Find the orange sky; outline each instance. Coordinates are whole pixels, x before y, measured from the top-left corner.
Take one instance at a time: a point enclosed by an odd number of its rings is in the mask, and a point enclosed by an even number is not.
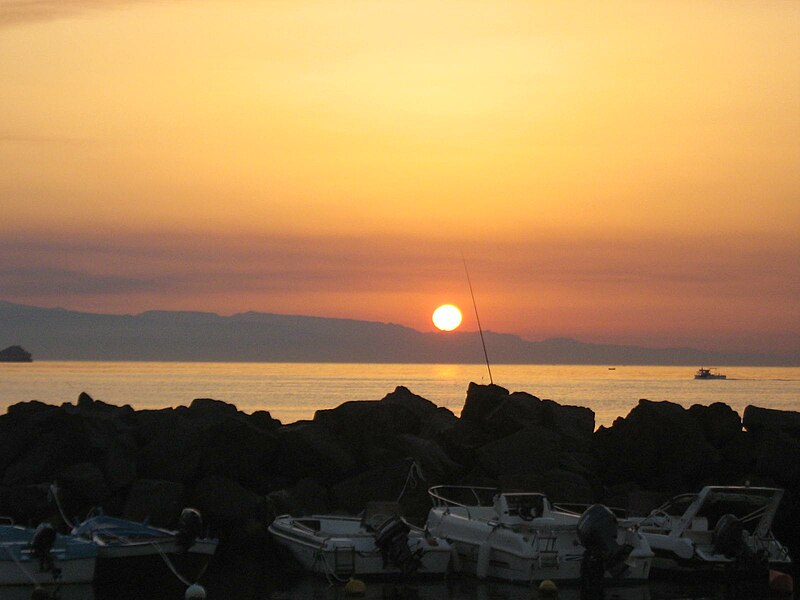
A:
[[[566,335],[587,341],[800,352],[800,2],[776,1],[501,2],[165,0],[0,0],[0,300],[105,312],[137,312],[151,308],[209,310],[224,314],[252,310],[379,320],[431,331],[430,314],[440,303],[453,302],[465,309],[465,328],[475,329],[460,253],[467,255],[484,327],[535,339]]]

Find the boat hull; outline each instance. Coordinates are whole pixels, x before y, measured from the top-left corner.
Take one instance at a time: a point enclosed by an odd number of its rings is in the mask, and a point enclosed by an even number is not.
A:
[[[3,557],[0,561],[0,585],[17,585],[21,586],[30,585],[34,582],[38,585],[48,586],[55,583],[62,584],[68,584],[91,583],[94,578],[96,562],[94,557],[81,558],[68,560],[56,560],[56,566],[61,572],[56,580],[51,571],[40,571],[38,560],[24,560],[16,561]]]
[[[368,532],[352,532],[333,535],[303,531],[295,526],[292,517],[283,516],[277,518],[268,529],[278,544],[288,549],[301,566],[307,571],[326,576],[347,577],[354,575],[371,577],[384,576],[391,577],[404,575],[400,568],[386,562],[380,549],[375,545],[374,536]],[[442,576],[448,572],[451,555],[451,548],[448,544],[427,538],[421,531],[413,531],[409,534],[408,543],[410,551],[419,556],[419,565],[413,576]],[[338,518],[337,522],[345,522],[350,519]],[[351,519],[352,523],[357,523],[359,519]]]
[[[533,582],[546,580],[563,581],[581,580],[585,549],[578,543],[574,525],[555,525],[546,528],[525,530],[503,527],[494,521],[483,521],[452,513],[448,508],[433,508],[429,514],[428,527],[431,533],[448,541],[455,549],[457,557],[454,562],[454,570],[476,576],[481,579],[488,578],[514,582]],[[647,580],[653,556],[646,544],[644,548],[635,548],[626,561],[627,571],[616,579],[623,581]],[[628,534],[620,532],[621,539]]]

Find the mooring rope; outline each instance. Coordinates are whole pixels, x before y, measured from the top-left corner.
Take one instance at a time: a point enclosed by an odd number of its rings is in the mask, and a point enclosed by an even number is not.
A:
[[[413,461],[410,467],[403,487],[397,499],[399,503],[405,493],[407,488],[415,489],[419,485],[419,480],[426,481],[421,468],[417,462]]]

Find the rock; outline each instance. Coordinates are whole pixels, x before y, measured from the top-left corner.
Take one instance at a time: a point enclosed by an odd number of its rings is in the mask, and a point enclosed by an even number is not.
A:
[[[625,419],[617,418],[611,428],[600,427],[594,437],[594,446],[600,478],[608,485],[632,481],[646,488],[664,491],[683,492],[697,488],[706,476],[710,474],[719,458],[719,454],[707,441],[698,421],[685,408],[670,402],[655,402],[641,400]]]
[[[132,485],[125,504],[123,514],[124,518],[139,522],[148,522],[155,526],[166,527],[174,526],[186,502],[186,490],[183,484],[170,481],[143,479],[138,479]]]
[[[399,460],[392,463],[383,465],[364,471],[331,486],[331,490],[335,506],[350,514],[357,514],[363,510],[367,502],[376,501],[395,501],[400,497],[408,477],[411,461],[405,460]]]
[[[0,362],[32,362],[32,358],[31,354],[18,345],[10,346],[0,351]]]
[[[543,473],[537,474],[518,474],[501,476],[500,483],[503,490],[515,490],[544,493],[551,502],[557,502],[583,504],[590,504],[594,502],[596,494],[589,482],[581,475],[559,469],[552,469]]]
[[[254,426],[265,431],[273,431],[281,427],[281,421],[272,417],[268,411],[260,410],[252,413],[248,418],[249,423]]]
[[[756,435],[756,473],[770,477],[780,485],[795,490],[800,490],[800,441],[792,437],[785,432],[773,430],[765,430]]]
[[[188,409],[194,414],[191,416],[200,416],[212,419],[223,419],[237,416],[239,412],[235,405],[221,401],[207,398],[199,398],[193,400]]]
[[[432,438],[441,431],[451,426],[459,420],[450,410],[438,406],[426,399],[411,392],[404,386],[398,386],[393,392],[385,396],[380,402],[386,404],[397,404],[411,411],[420,419],[421,425],[418,435],[424,438]]]
[[[170,431],[165,428],[163,435],[155,437],[141,449],[138,458],[138,475],[143,478],[171,481],[179,483],[190,484],[195,478],[199,470],[203,449],[203,442],[207,439],[206,430],[201,427],[194,427],[180,419]]]
[[[452,461],[444,451],[435,441],[426,439],[410,434],[403,434],[390,438],[387,442],[388,446],[400,456],[410,457],[415,461],[430,484],[445,483],[453,480],[464,467]]]
[[[307,478],[299,481],[294,486],[269,493],[266,498],[273,517],[290,513],[294,516],[302,516],[316,514],[327,514],[331,508],[327,489],[312,479]]]
[[[269,467],[276,488],[287,487],[304,478],[312,478],[324,484],[329,484],[340,480],[356,471],[360,466],[349,449],[329,432],[316,424],[305,422],[284,427],[276,432],[276,449]]]
[[[707,406],[697,404],[690,407],[689,412],[699,423],[706,438],[714,447],[721,448],[738,436],[742,436],[742,419],[731,407],[723,403],[717,402]]]
[[[758,433],[765,430],[776,431],[781,431],[795,438],[800,438],[800,412],[769,409],[748,405],[745,409],[743,417],[743,425],[749,432]]]
[[[536,425],[543,426],[569,438],[573,446],[588,449],[594,429],[594,413],[589,409],[581,407],[560,405],[550,400],[541,400],[535,396],[522,392],[508,393],[506,389],[494,385],[484,386],[470,384],[462,416],[463,421],[482,426],[496,439],[508,436],[524,428]]]
[[[495,410],[501,401],[507,398],[509,391],[503,387],[493,384],[481,385],[470,381],[464,406],[461,412],[461,419],[468,422],[479,423],[484,422],[490,413]]]
[[[473,465],[477,459],[477,450],[496,439],[477,423],[473,423],[460,419],[451,426],[439,432],[435,439],[445,451],[449,457],[459,464],[464,465]]]
[[[278,441],[274,434],[252,425],[250,421],[227,417],[219,419],[204,431],[198,472],[199,476],[219,475],[231,478],[259,494],[266,494],[270,488],[270,478],[271,458],[277,449]]]
[[[490,476],[500,478],[515,475],[541,474],[547,471],[558,467],[560,459],[562,436],[541,426],[532,426],[514,434],[495,441],[481,448],[477,454],[477,462]]]
[[[8,485],[31,483],[50,483],[61,470],[74,463],[91,462],[92,450],[83,421],[79,416],[68,414],[64,409],[56,407],[42,411],[35,407],[27,407],[26,411],[14,410],[0,418],[0,430],[2,437],[0,443],[0,468],[4,469],[3,484]]]
[[[22,524],[37,524],[52,517],[57,514],[57,508],[50,495],[50,485],[46,483],[32,485],[0,486],[0,515],[12,518],[16,522]]]
[[[67,466],[58,473],[55,479],[59,489],[69,494],[74,503],[80,506],[98,506],[110,495],[110,490],[100,469],[95,465],[89,462],[83,462]]]
[[[198,509],[206,520],[212,524],[229,524],[243,523],[251,519],[260,518],[264,521],[267,514],[265,499],[245,488],[235,481],[226,477],[210,476],[202,479],[195,487],[191,500],[192,506]]]

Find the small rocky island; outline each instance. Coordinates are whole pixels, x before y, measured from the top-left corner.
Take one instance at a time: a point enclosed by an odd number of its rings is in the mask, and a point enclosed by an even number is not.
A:
[[[318,410],[312,420],[283,425],[264,410],[248,414],[225,402],[197,398],[188,406],[149,411],[111,405],[81,394],[77,402],[54,406],[35,401],[12,405],[0,419],[0,513],[22,523],[59,522],[58,511],[47,491],[57,481],[66,515],[83,515],[98,505],[107,513],[166,526],[174,525],[183,506],[199,508],[221,546],[211,568],[238,568],[237,586],[259,588],[253,577],[280,578],[286,574],[286,563],[266,533],[271,520],[279,514],[359,513],[368,501],[398,499],[411,520],[423,521],[431,506],[426,489],[436,484],[469,484],[544,492],[554,501],[581,503],[600,502],[645,514],[673,495],[698,491],[704,484],[774,486],[787,489],[774,523],[775,534],[800,558],[800,413],[748,406],[742,416],[725,404],[697,405],[687,409],[676,403],[640,400],[627,416],[595,431],[594,413],[587,408],[563,405],[522,392],[511,393],[500,386],[470,384],[461,417],[401,387],[377,401],[351,401],[329,410]]]
[[[21,347],[22,346],[14,345],[6,348],[0,351],[0,362],[32,362],[32,355]]]

